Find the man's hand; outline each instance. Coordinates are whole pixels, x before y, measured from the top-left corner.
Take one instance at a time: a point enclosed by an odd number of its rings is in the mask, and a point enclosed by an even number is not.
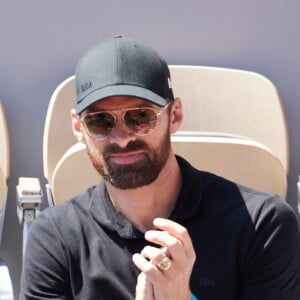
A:
[[[157,244],[159,247],[147,246],[139,253],[133,255],[133,260],[135,264],[141,271],[141,282],[138,281],[137,288],[137,293],[139,290],[139,295],[148,295],[135,299],[142,300],[154,299],[157,300],[188,300],[191,296],[191,292],[189,287],[189,283],[192,270],[196,257],[190,236],[185,228],[179,224],[167,219],[156,218],[153,223],[158,230],[151,230],[145,233],[145,239],[152,243]],[[171,265],[169,269],[165,270],[157,265],[166,256],[171,259]],[[154,298],[151,298],[151,289],[154,296]]]
[[[135,300],[154,300],[153,287],[152,283],[150,281],[145,274],[146,273],[141,272],[138,277],[136,288],[136,293]]]

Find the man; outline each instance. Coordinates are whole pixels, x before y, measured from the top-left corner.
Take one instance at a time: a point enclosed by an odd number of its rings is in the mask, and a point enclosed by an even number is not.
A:
[[[174,155],[170,141],[170,135],[178,130],[183,118],[181,99],[173,97],[171,81],[167,64],[153,49],[139,41],[123,37],[115,37],[103,42],[88,52],[79,62],[76,72],[76,110],[72,111],[73,130],[78,139],[85,144],[91,161],[103,179],[100,184],[61,205],[42,212],[33,225],[28,239],[21,286],[23,299],[89,299],[186,300],[190,299],[243,300],[297,300],[300,295],[300,244],[296,216],[290,207],[278,197],[256,191],[211,174],[197,170],[182,158]]]

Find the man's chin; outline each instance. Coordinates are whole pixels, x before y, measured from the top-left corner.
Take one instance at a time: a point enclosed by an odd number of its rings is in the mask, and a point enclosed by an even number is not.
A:
[[[144,159],[140,159],[138,162],[129,164],[115,164],[110,161],[108,168],[109,172],[109,176],[103,179],[108,180],[111,184],[117,188],[122,189],[136,189],[141,187],[147,185],[151,184],[157,177],[161,170],[153,167],[153,163],[149,162],[150,161],[145,162]]]
[[[158,176],[156,176],[152,178],[145,178],[143,175],[138,178],[135,175],[134,177],[129,175],[130,176],[127,175],[123,177],[119,177],[114,179],[110,178],[109,181],[113,186],[119,189],[124,190],[133,190],[149,185],[154,182],[157,177]]]

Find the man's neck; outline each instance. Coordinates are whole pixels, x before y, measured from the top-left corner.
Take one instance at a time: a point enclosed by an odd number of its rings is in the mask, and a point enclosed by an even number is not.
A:
[[[166,164],[156,180],[152,183],[136,189],[128,190],[121,190],[116,188],[110,184],[106,182],[107,189],[112,202],[118,212],[122,214],[126,218],[138,229],[143,232],[152,228],[153,228],[152,222],[154,218],[159,217],[168,218],[170,215],[175,205],[181,186],[181,172],[175,157],[172,153]]]

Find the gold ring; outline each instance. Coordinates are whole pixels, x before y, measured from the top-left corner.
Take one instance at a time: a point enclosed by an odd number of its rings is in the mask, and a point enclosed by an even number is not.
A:
[[[158,268],[164,271],[166,271],[170,268],[172,264],[172,260],[168,257],[166,256],[157,264]]]

